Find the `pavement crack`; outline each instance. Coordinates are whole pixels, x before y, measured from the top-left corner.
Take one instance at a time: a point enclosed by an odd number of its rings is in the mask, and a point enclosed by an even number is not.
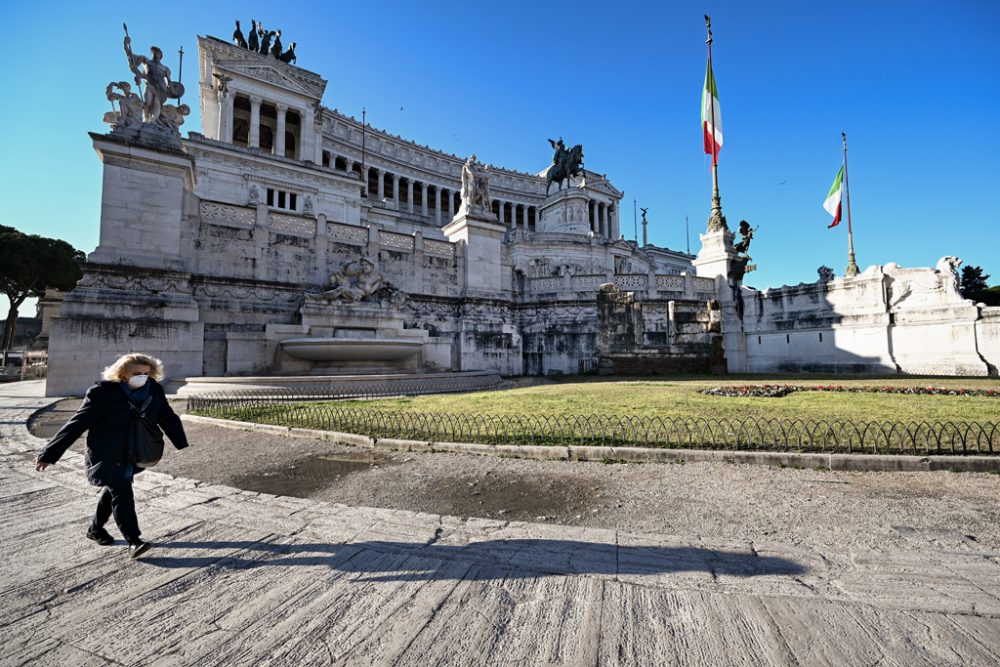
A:
[[[440,539],[444,532],[443,526],[439,525],[435,530],[434,535],[430,539],[424,546],[428,547],[433,545]]]

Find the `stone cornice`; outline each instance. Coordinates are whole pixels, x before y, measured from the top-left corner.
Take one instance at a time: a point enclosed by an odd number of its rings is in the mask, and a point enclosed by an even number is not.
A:
[[[298,184],[306,180],[318,186],[328,188],[332,186],[341,191],[355,191],[359,186],[359,179],[351,172],[345,173],[303,164],[299,162],[264,154],[252,152],[248,149],[200,137],[191,137],[183,142],[187,151],[194,159],[197,168],[199,158],[212,162],[232,165],[247,177]]]

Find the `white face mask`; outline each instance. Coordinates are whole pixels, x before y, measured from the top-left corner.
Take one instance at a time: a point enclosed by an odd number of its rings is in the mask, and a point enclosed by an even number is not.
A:
[[[132,377],[128,380],[128,384],[131,388],[136,389],[143,387],[146,383],[148,379],[148,374],[140,374]]]

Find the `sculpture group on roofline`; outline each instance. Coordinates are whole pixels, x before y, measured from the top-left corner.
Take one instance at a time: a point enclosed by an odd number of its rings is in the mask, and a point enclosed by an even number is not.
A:
[[[132,49],[131,39],[124,24],[125,34],[123,46],[130,70],[134,73],[134,81],[139,90],[139,94],[132,92],[132,85],[125,81],[111,82],[106,89],[106,96],[112,104],[112,112],[105,114],[103,121],[111,124],[114,130],[138,130],[145,124],[175,136],[179,136],[179,128],[190,111],[188,105],[179,103],[185,89],[181,82],[171,80],[171,70],[162,62],[163,52],[157,45],[150,48],[150,57],[135,54]],[[171,99],[178,99],[177,106],[166,102]]]
[[[287,63],[296,63],[295,49],[297,45],[296,42],[292,42],[287,50],[283,50],[281,39],[282,30],[267,30],[263,27],[262,23],[252,19],[248,38],[243,35],[239,20],[235,20],[235,29],[233,35],[233,43],[237,46],[265,56],[274,56],[277,60]]]

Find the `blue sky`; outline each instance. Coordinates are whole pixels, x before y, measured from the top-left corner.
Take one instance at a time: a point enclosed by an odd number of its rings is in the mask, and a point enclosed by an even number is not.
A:
[[[759,269],[746,282],[760,288],[815,281],[817,267],[825,263],[841,275],[846,263],[846,224],[831,230],[822,202],[841,162],[841,131],[848,132],[851,201],[858,265],[933,266],[942,255],[956,255],[994,275],[990,284],[1000,284],[1000,214],[995,202],[1000,186],[1000,5],[996,0],[844,2],[466,2],[377,3],[131,3],[2,3],[6,55],[0,62],[5,102],[0,108],[0,126],[7,130],[0,165],[1,223],[32,233],[62,238],[87,253],[97,247],[102,169],[87,132],[103,132],[104,87],[129,75],[121,46],[123,19],[139,52],[158,44],[175,73],[180,45],[185,53],[183,78],[193,112],[184,130],[201,130],[197,97],[197,34],[230,38],[234,19],[260,19],[298,45],[299,65],[329,80],[323,104],[358,117],[364,105],[371,125],[437,149],[518,170],[537,172],[552,159],[547,137],[584,144],[587,168],[607,175],[624,194],[621,231],[632,238],[632,200],[649,209],[650,242],[685,251],[685,216],[689,217],[691,251],[697,253],[711,204],[710,159],[702,153],[699,112],[706,58],[703,13],[713,15],[714,67],[720,94],[725,143],[719,160],[723,210],[734,230],[742,218],[760,227],[750,250]]]

